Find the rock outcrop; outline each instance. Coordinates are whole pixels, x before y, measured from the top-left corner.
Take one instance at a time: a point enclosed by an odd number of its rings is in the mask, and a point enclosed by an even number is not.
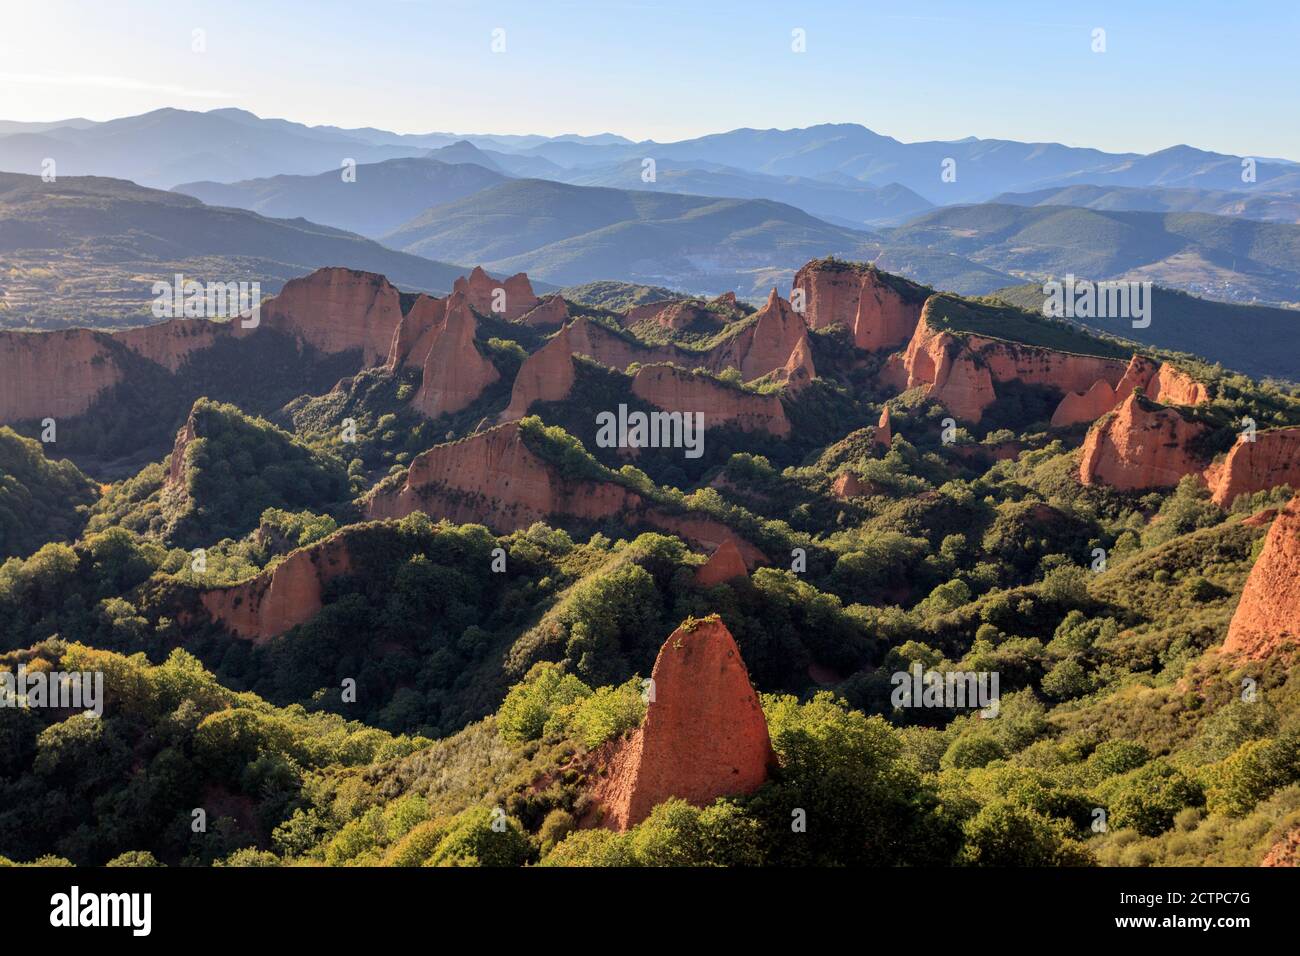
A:
[[[1117,385],[1113,387],[1109,378],[1098,379],[1086,392],[1067,392],[1054,413],[1051,422],[1052,427],[1067,427],[1071,425],[1095,420],[1113,409],[1140,387],[1151,401],[1174,405],[1196,405],[1210,400],[1207,387],[1176,367],[1134,354]]]
[[[1263,548],[1249,574],[1222,648],[1223,653],[1251,659],[1262,659],[1271,656],[1285,644],[1300,644],[1300,495],[1296,495],[1276,517],[1267,534]]]
[[[851,332],[855,347],[866,350],[896,348],[906,343],[914,333],[921,313],[927,290],[910,282],[892,277],[887,281],[876,268],[822,260],[807,263],[794,276],[793,289],[802,291],[805,305],[804,314],[809,328],[818,329],[837,323],[843,325]]]
[[[1300,490],[1300,426],[1257,431],[1252,442],[1240,436],[1222,463],[1207,470],[1206,475],[1215,503],[1228,508],[1239,494],[1249,494],[1284,484]]]
[[[1116,410],[1096,422],[1086,437],[1080,459],[1079,479],[1085,485],[1104,484],[1126,491],[1175,486],[1185,475],[1201,473],[1206,463],[1189,450],[1189,445],[1205,431],[1205,425],[1186,419],[1176,408],[1160,406],[1134,392]]]
[[[744,431],[764,431],[779,437],[787,437],[791,429],[780,399],[776,394],[750,392],[717,381],[705,375],[686,371],[672,365],[643,365],[632,378],[632,393],[658,408],[673,412],[701,412],[706,428],[726,424],[733,425]]]
[[[652,672],[653,692],[643,724],[619,744],[609,763],[609,775],[597,787],[596,799],[604,812],[602,824],[621,831],[644,820],[656,806],[671,798],[680,798],[698,806],[706,806],[719,796],[749,794],[764,784],[775,761],[764,714],[733,636],[717,616],[700,620],[688,620],[662,645]]]
[[[887,404],[882,411],[872,439],[874,445],[886,451],[890,449],[892,442],[891,413]]]
[[[836,477],[831,483],[831,491],[834,496],[841,499],[846,499],[863,496],[869,494],[869,488],[855,472],[845,471]]]
[[[705,563],[696,570],[694,580],[698,586],[709,587],[741,577],[748,577],[749,570],[739,548],[733,539],[728,539],[711,554]]]
[[[480,267],[475,267],[467,278],[462,276],[454,281],[453,292],[463,293],[472,308],[483,315],[495,315],[510,321],[520,319],[540,304],[525,273],[519,273],[499,281],[492,278]]]
[[[381,364],[388,356],[393,337],[402,321],[400,296],[396,288],[383,276],[340,267],[318,269],[309,275],[288,281],[280,293],[262,305],[260,327],[276,329],[292,335],[321,352],[332,354],[360,349],[364,366]]]
[[[937,297],[930,298],[923,309],[915,333],[903,352],[890,357],[882,376],[885,382],[901,390],[923,386],[926,396],[944,406],[955,418],[978,423],[986,409],[997,399],[996,384],[1017,381],[1027,384],[1048,386],[1064,392],[1088,392],[1099,379],[1117,386],[1127,369],[1121,360],[1069,353],[969,334],[956,335],[927,321]]]
[[[261,644],[313,618],[321,610],[324,585],[333,579],[351,572],[352,563],[348,548],[347,531],[341,531],[318,543],[291,553],[278,565],[240,584],[200,592],[200,601],[211,619],[239,638]]]
[[[570,314],[567,303],[559,294],[547,296],[541,300],[539,304],[522,316],[520,320],[525,324],[537,327],[560,327],[568,320]]]
[[[430,419],[462,410],[474,402],[488,386],[499,380],[500,376],[493,364],[480,353],[475,343],[478,321],[462,292],[455,292],[443,300],[420,295],[395,332],[388,353],[387,363],[388,368],[417,367],[422,370],[421,386],[409,403],[412,408]]]
[[[815,375],[806,327],[801,317],[792,311],[788,302],[773,289],[753,324],[718,345],[709,353],[707,364],[711,370],[719,371],[726,367],[737,367],[747,382],[771,375],[788,385],[797,386],[808,383]]]
[[[1300,866],[1300,827],[1294,827],[1270,848],[1259,864],[1263,867],[1295,867]]]

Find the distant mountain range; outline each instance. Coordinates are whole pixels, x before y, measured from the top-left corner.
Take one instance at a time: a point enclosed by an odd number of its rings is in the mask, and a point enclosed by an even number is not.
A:
[[[1084,184],[1059,188],[1054,187],[1027,193],[1005,193],[993,198],[994,203],[1033,206],[1075,206],[1106,211],[1197,212],[1265,221],[1300,224],[1300,192],[1252,193],[1238,191],[1156,187],[1116,187]]]
[[[0,173],[0,327],[38,327],[139,325],[158,321],[150,314],[153,281],[170,281],[176,271],[198,281],[260,281],[263,294],[277,291],[286,280],[323,266],[340,265],[383,273],[401,287],[444,294],[467,269],[394,250],[351,233],[299,219],[270,219],[249,211],[208,206],[191,197],[106,178],[63,178],[48,184],[39,177]]]
[[[1257,158],[1254,184],[1242,183],[1242,158],[1179,145],[1148,155],[1106,152],[1057,144],[977,139],[905,143],[855,124],[826,124],[791,130],[740,129],[674,142],[634,142],[612,134],[561,137],[394,133],[373,128],[345,129],[261,118],[237,108],[200,112],[166,109],[96,124],[86,120],[32,124],[6,123],[0,130],[0,169],[39,174],[43,158],[54,158],[64,175],[109,175],[161,187],[204,180],[231,181],[288,173],[312,174],[338,168],[344,159],[370,163],[452,146],[461,141],[535,164],[530,167],[501,168],[517,175],[557,177],[557,169],[574,171],[614,166],[647,159],[708,172],[709,164],[766,176],[817,179],[841,185],[904,186],[934,205],[983,201],[1001,194],[1081,184],[1273,192],[1300,190],[1300,167],[1285,161]]]
[[[1070,273],[1094,279],[1143,279],[1222,300],[1276,304],[1300,303],[1300,226],[1194,213],[1118,212],[1071,207],[981,204],[936,209],[884,234],[890,242],[927,248],[967,258],[987,267],[1034,278]]]

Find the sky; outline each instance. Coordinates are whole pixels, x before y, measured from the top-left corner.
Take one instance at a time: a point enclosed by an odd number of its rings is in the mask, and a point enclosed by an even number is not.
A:
[[[1300,4],[1296,0],[1071,2],[1003,0],[908,0],[904,2],[785,0],[152,0],[4,0],[0,7],[0,120],[47,121],[77,116],[103,120],[167,106],[199,110],[234,106],[310,124],[377,127],[402,132],[589,134],[603,132],[667,141],[743,127],[788,128],[851,121],[905,141],[977,136],[1147,152],[1182,143],[1231,154],[1300,159]],[[803,32],[805,51],[794,51],[796,29]]]

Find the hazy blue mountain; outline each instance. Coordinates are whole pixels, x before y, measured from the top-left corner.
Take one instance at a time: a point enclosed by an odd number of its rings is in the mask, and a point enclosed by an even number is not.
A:
[[[1300,192],[1255,192],[1163,187],[1125,187],[1082,184],[1060,188],[1051,188],[1024,193],[1003,193],[992,202],[1028,206],[1073,206],[1112,211],[1197,212],[1295,224],[1300,222]]]
[[[355,180],[347,183],[337,170],[311,176],[285,175],[230,183],[204,182],[180,184],[174,190],[197,198],[210,205],[248,209],[269,217],[301,218],[373,237],[389,232],[430,206],[450,202],[506,180],[508,176],[476,164],[454,164],[426,158],[404,158],[357,166]]]
[[[1300,303],[1300,226],[1194,213],[1118,212],[1071,207],[981,204],[935,209],[885,233],[889,242],[923,247],[964,257],[992,268],[1035,278],[1069,273],[1094,279],[1117,278],[1149,279],[1160,284],[1217,299],[1274,304]]]

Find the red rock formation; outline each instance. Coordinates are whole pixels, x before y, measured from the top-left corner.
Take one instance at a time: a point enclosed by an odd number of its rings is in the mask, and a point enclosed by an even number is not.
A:
[[[1105,484],[1124,491],[1175,486],[1185,474],[1199,474],[1206,465],[1188,451],[1188,444],[1206,430],[1204,425],[1187,420],[1176,409],[1157,405],[1132,393],[1114,412],[1098,421],[1088,433],[1081,453],[1079,477],[1084,485]]]
[[[609,776],[598,789],[597,798],[605,811],[603,824],[622,831],[644,820],[657,805],[675,797],[703,807],[720,796],[747,794],[762,786],[776,762],[762,709],[734,639],[717,616],[698,621],[688,620],[663,644],[652,671],[654,692],[643,725],[620,743],[610,762]]]
[[[1257,512],[1242,520],[1242,524],[1246,526],[1256,527],[1269,525],[1276,517],[1278,513],[1278,509],[1274,508],[1266,508]]]
[[[631,307],[621,316],[621,324],[625,327],[630,327],[648,319],[655,319],[671,307],[682,305],[692,300],[674,299],[656,300]]]
[[[440,333],[443,326],[446,312],[447,298],[436,298],[420,294],[399,324],[389,348],[386,366],[392,369],[407,367],[424,368],[434,341]]]
[[[1300,495],[1297,495],[1277,517],[1268,531],[1263,548],[1249,574],[1222,649],[1223,653],[1253,659],[1267,658],[1279,650],[1283,644],[1300,642]]]
[[[1272,846],[1260,863],[1261,867],[1295,867],[1300,866],[1300,826],[1292,829],[1280,840]]]
[[[1224,507],[1229,507],[1239,494],[1249,494],[1284,484],[1300,490],[1300,426],[1257,431],[1252,442],[1240,436],[1220,466],[1206,470],[1214,501]]]
[[[1163,404],[1180,405],[1196,405],[1210,400],[1207,387],[1176,367],[1156,362],[1150,358],[1134,354],[1118,384],[1113,389],[1108,378],[1098,379],[1086,393],[1076,392],[1067,393],[1054,413],[1051,423],[1052,427],[1066,427],[1078,423],[1093,421],[1112,410],[1138,388],[1142,388],[1149,399]]]
[[[1061,428],[1084,422],[1092,422],[1113,409],[1117,403],[1116,391],[1108,381],[1099,378],[1086,393],[1070,392],[1065,395],[1056,409],[1051,419],[1051,427]]]
[[[538,305],[538,300],[525,273],[519,273],[500,281],[493,279],[480,267],[475,267],[468,278],[461,277],[454,281],[453,292],[462,292],[472,307],[481,314],[499,316],[509,321],[520,319]],[[493,305],[502,305],[501,311],[496,310]],[[504,294],[498,298],[498,289]]]
[[[402,517],[417,510],[458,523],[478,522],[501,534],[528,527],[534,522],[558,516],[600,519],[640,505],[640,496],[615,483],[562,479],[557,470],[531,452],[522,440],[517,423],[511,422],[451,443],[436,446],[414,458],[403,485],[376,489],[365,502],[368,518]]]
[[[739,368],[745,381],[752,381],[777,371],[778,380],[800,384],[815,377],[805,323],[773,289],[754,324],[718,347],[710,357],[710,368],[720,360]]]
[[[185,463],[185,456],[189,446],[196,436],[196,425],[194,415],[192,410],[184,426],[178,431],[173,448],[168,460],[168,474],[164,484],[184,488],[187,481]]]
[[[568,319],[570,314],[567,303],[559,294],[547,296],[536,306],[522,316],[520,320],[525,324],[538,327],[555,327],[562,326]]]
[[[831,491],[834,496],[843,499],[863,496],[868,494],[867,486],[856,473],[845,471],[834,479],[831,486]]]
[[[645,523],[707,549],[713,550],[730,541],[739,549],[747,567],[769,564],[767,557],[756,547],[746,540],[738,536],[726,525],[714,519],[668,513],[655,509],[649,509],[639,516]]]
[[[977,423],[996,398],[995,383],[1018,381],[1026,384],[1051,386],[1066,392],[1088,392],[1099,379],[1118,385],[1127,367],[1119,360],[1064,352],[966,334],[957,336],[926,321],[938,297],[933,297],[925,304],[916,331],[902,355],[892,356],[882,375],[884,382],[900,389],[924,386],[926,396],[940,403],[956,418]]]
[[[121,380],[122,372],[113,354],[108,336],[88,330],[79,329],[53,332],[0,332],[0,422],[7,423],[48,417],[59,418],[77,415],[87,410],[98,396]]]
[[[420,296],[394,333],[386,365],[391,368],[414,366],[422,369],[421,386],[410,402],[411,407],[430,419],[459,411],[474,403],[485,389],[500,378],[495,366],[479,352],[475,342],[477,320],[462,292],[455,292],[445,300]]]
[[[319,351],[332,354],[357,349],[361,349],[363,366],[381,364],[388,355],[394,335],[402,321],[400,297],[396,288],[382,275],[334,267],[317,270],[309,275],[288,281],[280,293],[262,305],[260,326],[288,332]],[[249,334],[249,329],[237,334]]]
[[[729,538],[713,552],[705,563],[695,571],[694,582],[701,587],[710,587],[740,577],[748,577],[749,570],[739,548],[733,539]]]
[[[780,437],[789,436],[790,425],[779,397],[775,394],[748,392],[719,382],[706,376],[690,373],[673,365],[645,365],[636,372],[632,384],[633,393],[652,405],[671,412],[703,412],[705,428],[730,423],[745,431],[764,431]]]
[[[883,280],[879,271],[872,267],[848,267],[820,262],[809,262],[796,273],[792,288],[804,291],[805,317],[810,328],[817,329],[838,323],[844,325],[852,333],[855,346],[867,350],[895,348],[907,342],[913,334],[922,310],[923,294],[919,286],[913,296],[905,296]]]
[[[887,451],[892,446],[892,439],[891,416],[889,407],[886,405],[882,410],[877,426],[873,435],[873,444]]]
[[[323,587],[332,579],[351,572],[352,565],[347,542],[347,532],[343,531],[311,546],[292,552],[277,566],[237,585],[201,591],[200,600],[210,617],[237,637],[259,644],[310,620],[321,610]]]

